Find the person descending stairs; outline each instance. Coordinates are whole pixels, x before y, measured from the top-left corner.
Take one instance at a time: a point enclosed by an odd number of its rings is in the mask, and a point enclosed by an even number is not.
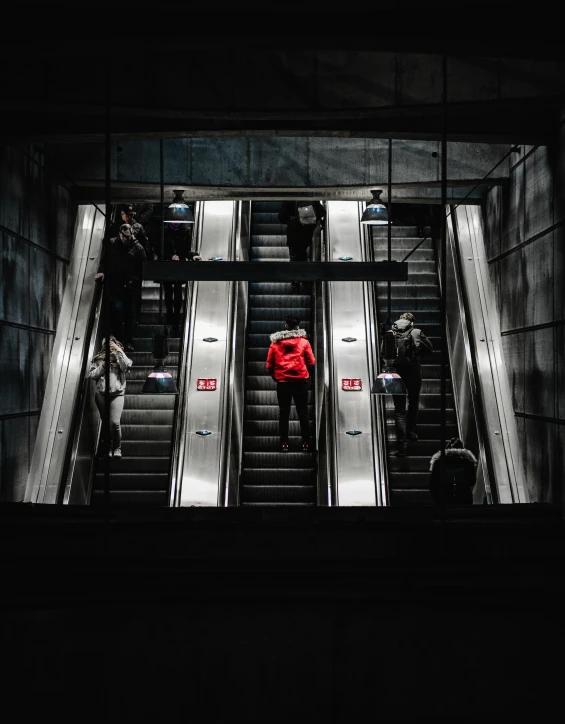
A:
[[[434,352],[421,360],[422,379],[416,432],[418,439],[409,439],[406,457],[393,455],[397,448],[395,441],[394,404],[390,395],[385,398],[388,459],[388,474],[391,505],[434,504],[429,491],[429,466],[431,456],[440,448],[441,426],[441,399],[440,390],[442,329],[440,323],[440,292],[436,256],[432,239],[427,239],[412,255],[408,261],[408,282],[392,282],[392,322],[396,321],[403,312],[411,312],[415,318],[414,326],[421,329],[433,345]],[[401,261],[420,241],[416,227],[392,226],[392,260]],[[457,429],[451,381],[447,381],[446,435],[448,440],[458,434]],[[375,260],[387,259],[387,237],[388,231],[386,227],[374,227],[373,232]],[[378,319],[379,325],[385,322],[388,316],[387,303],[387,282],[378,282]]]
[[[122,435],[122,458],[110,458],[110,505],[168,506],[169,470],[176,394],[142,394],[142,388],[155,363],[152,353],[154,336],[164,328],[159,322],[159,284],[144,280],[142,290],[142,301],[140,318],[133,341],[134,351],[127,353],[134,363],[127,378],[124,410],[121,417]],[[96,461],[95,474],[91,503],[99,506],[103,500],[105,460],[99,456]],[[167,369],[173,377],[177,377],[180,346],[180,336],[169,337],[169,354],[166,361]],[[180,329],[184,325],[181,319]]]
[[[302,328],[310,333],[311,299],[309,294],[293,292],[291,283],[270,281],[266,282],[250,282],[249,287],[249,315],[247,345],[247,367],[244,427],[244,454],[240,493],[240,505],[264,506],[269,505],[314,505],[316,501],[316,476],[312,452],[303,452],[297,413],[293,405],[290,417],[289,452],[282,452],[280,445],[276,384],[265,367],[270,341],[270,335],[283,329],[286,317],[292,315],[300,319]],[[254,261],[279,261],[284,264],[289,258],[284,226],[277,221],[280,202],[252,202],[250,259]],[[313,393],[310,389],[308,404],[311,439],[314,439],[312,417]]]

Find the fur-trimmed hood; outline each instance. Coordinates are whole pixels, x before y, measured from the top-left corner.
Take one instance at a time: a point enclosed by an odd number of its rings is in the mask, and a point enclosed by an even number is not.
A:
[[[277,343],[286,339],[306,337],[307,333],[304,329],[295,329],[293,330],[284,330],[274,333],[270,335],[270,339],[272,343]]]
[[[466,449],[456,448],[450,448],[445,450],[446,456],[450,457],[459,458],[468,462],[474,465],[477,465],[477,460],[471,451]],[[441,455],[441,451],[437,451],[432,457],[430,461],[430,472],[435,464],[440,459]]]

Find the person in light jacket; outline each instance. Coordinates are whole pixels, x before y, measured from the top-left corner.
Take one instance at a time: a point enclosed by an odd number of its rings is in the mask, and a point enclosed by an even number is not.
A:
[[[112,446],[108,449],[107,454],[114,457],[121,457],[121,427],[120,422],[123,409],[126,384],[126,378],[133,361],[127,357],[124,351],[123,346],[115,337],[110,336],[109,340],[110,350],[110,369],[109,373],[110,397],[110,426],[112,442]],[[104,419],[106,382],[105,369],[106,346],[103,340],[101,349],[92,360],[89,377],[96,382],[95,400],[102,419]],[[105,443],[101,441],[100,450],[105,455]]]
[[[314,365],[315,361],[311,346],[306,337],[306,331],[299,328],[300,320],[296,317],[291,315],[286,318],[285,329],[270,335],[271,342],[266,363],[267,370],[277,385],[277,398],[279,406],[279,428],[281,452],[289,452],[289,418],[293,398],[299,418],[302,438],[302,452],[310,452],[310,443],[308,405],[308,394],[310,370]]]

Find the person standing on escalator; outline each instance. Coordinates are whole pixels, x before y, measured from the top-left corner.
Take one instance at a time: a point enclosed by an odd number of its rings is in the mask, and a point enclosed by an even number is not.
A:
[[[306,337],[306,331],[299,328],[300,320],[296,317],[291,315],[286,318],[284,330],[272,334],[266,364],[267,370],[277,385],[277,398],[279,406],[279,429],[281,452],[289,452],[289,419],[292,400],[294,401],[299,419],[302,439],[302,452],[310,452],[309,416],[308,411],[308,396],[310,372],[316,362],[311,347]]]
[[[286,226],[287,245],[289,249],[290,262],[299,262],[308,261],[308,252],[313,240],[314,232],[323,225],[326,211],[323,205],[318,200],[308,200],[304,201],[290,201],[282,203],[278,216],[279,221]],[[291,283],[293,291],[298,292],[300,288],[300,283],[295,281]]]
[[[419,408],[420,389],[422,384],[421,357],[431,354],[433,350],[432,344],[420,329],[414,327],[415,318],[413,314],[406,312],[392,325],[392,330],[386,334],[393,334],[395,342],[396,356],[394,363],[395,370],[399,374],[406,386],[406,395],[392,395],[395,409],[395,426],[397,449],[392,454],[398,457],[406,457],[408,440],[417,441],[416,425]],[[408,402],[408,411],[406,411],[406,398]]]
[[[164,259],[168,261],[202,261],[201,256],[190,250],[191,242],[191,230],[187,229],[185,224],[175,223],[168,223],[164,238]],[[180,315],[182,308],[184,280],[170,282],[164,282],[163,285],[166,309],[167,322],[172,325],[172,335],[179,334]]]

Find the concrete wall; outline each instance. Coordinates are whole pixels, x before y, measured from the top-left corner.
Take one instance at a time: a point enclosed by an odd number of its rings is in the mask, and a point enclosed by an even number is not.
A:
[[[70,193],[53,174],[44,161],[41,152],[4,146],[0,148],[0,256],[1,260],[0,335],[0,501],[22,501],[45,387],[60,306],[65,284],[74,229],[75,208]]]
[[[511,171],[508,185],[490,190],[485,209],[487,254],[492,281],[496,288],[504,351],[513,397],[513,402],[528,484],[534,500],[559,503],[565,500],[563,493],[565,402],[564,378],[565,306],[565,214],[563,172],[564,131],[561,126],[561,142],[554,148],[525,146]]]
[[[370,138],[278,137],[240,137],[164,139],[164,183],[201,187],[215,186],[226,187],[367,187],[374,184],[386,187],[388,176],[388,140]],[[430,185],[438,187],[441,179],[441,144],[437,141],[424,141],[392,139],[392,184],[416,187]],[[160,180],[159,140],[120,141],[112,144],[111,179],[117,184],[157,184]],[[492,144],[448,142],[448,181],[458,184],[482,179],[500,160],[508,150],[508,144]],[[103,181],[105,177],[105,148],[103,143],[51,144],[48,151],[77,183]],[[499,179],[508,177],[510,161],[505,161],[495,170],[494,177]]]

